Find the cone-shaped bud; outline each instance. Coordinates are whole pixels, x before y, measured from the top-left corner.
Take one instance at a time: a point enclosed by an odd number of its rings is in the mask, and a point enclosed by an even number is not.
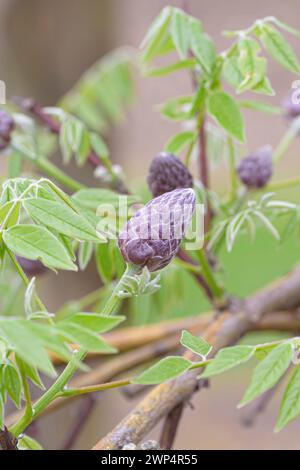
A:
[[[150,190],[154,197],[161,195],[179,188],[189,188],[193,187],[193,178],[186,166],[181,161],[181,160],[174,155],[162,152],[152,160],[149,170],[149,174],[147,180]]]
[[[181,242],[190,224],[195,207],[195,195],[193,189],[176,189],[176,190],[166,193],[150,201],[131,218],[124,229],[119,236],[119,247],[126,262],[148,268],[150,272],[156,271],[166,266],[176,254],[179,248]]]
[[[255,152],[244,158],[240,163],[237,169],[238,174],[240,179],[247,187],[252,188],[260,188],[266,185],[270,178],[272,174],[273,167],[272,162],[272,147],[268,145],[260,148]]]

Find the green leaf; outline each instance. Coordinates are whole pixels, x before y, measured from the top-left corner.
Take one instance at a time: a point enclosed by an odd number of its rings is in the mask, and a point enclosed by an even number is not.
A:
[[[193,96],[180,96],[169,100],[161,106],[160,111],[166,118],[174,120],[185,120],[190,119],[190,107],[193,102]]]
[[[70,323],[87,329],[97,333],[104,333],[114,328],[126,319],[124,316],[111,316],[103,315],[95,313],[77,313],[70,316],[65,319],[58,322],[58,325],[61,324],[65,325]]]
[[[21,153],[12,151],[10,155],[9,154],[8,167],[8,177],[11,178],[19,177],[21,175],[22,169],[22,157]]]
[[[18,449],[21,450],[43,450],[42,446],[38,443],[38,441],[26,435],[22,435],[22,436],[18,441]]]
[[[166,37],[172,14],[172,7],[165,7],[158,16],[153,23],[150,28],[141,45],[141,48],[144,49],[142,56],[142,62],[147,63],[151,61],[158,53],[162,44],[165,42]]]
[[[107,354],[113,353],[117,352],[115,348],[111,346],[96,334],[92,332],[88,329],[73,323],[67,322],[59,322],[56,326],[56,331],[58,332],[67,340],[78,344],[89,351]]]
[[[300,415],[300,363],[295,368],[290,379],[288,384],[286,388],[281,402],[279,414],[277,419],[275,431],[277,432],[284,428],[288,424],[295,419]]]
[[[185,330],[182,333],[181,339],[180,341],[182,345],[190,350],[196,354],[199,355],[204,358],[208,355],[212,348],[212,346],[202,338],[193,335],[189,332]]]
[[[66,249],[52,233],[45,228],[31,225],[17,225],[3,232],[3,239],[8,248],[18,255],[32,260],[36,260],[40,259],[45,266],[52,268],[77,271],[77,266],[72,262]]]
[[[95,247],[95,257],[97,269],[102,281],[106,284],[111,282],[113,278],[115,272],[114,259],[114,252],[112,243],[108,243],[106,244],[100,244]]]
[[[269,96],[274,96],[275,94],[275,92],[268,78],[266,77],[264,77],[262,81],[258,83],[255,87],[252,88],[252,91],[258,93],[263,94]]]
[[[274,28],[270,26],[265,24],[261,29],[260,33],[260,37],[266,49],[271,56],[279,63],[284,67],[289,70],[297,74],[300,74],[300,65],[298,59],[295,54],[291,46],[282,35],[281,33]]]
[[[78,254],[78,259],[80,268],[82,271],[85,270],[91,259],[93,252],[93,243],[85,241],[80,244]]]
[[[89,132],[85,129],[83,129],[79,145],[78,146],[75,156],[77,163],[79,166],[83,166],[86,161],[90,151],[90,136]]]
[[[145,76],[152,77],[164,76],[169,74],[180,70],[194,68],[197,62],[194,58],[189,58],[191,59],[182,60],[173,64],[164,67],[151,69],[145,71],[144,74]]]
[[[3,398],[0,392],[0,428],[2,428],[4,421],[4,405]]]
[[[200,24],[196,22],[192,22],[190,26],[191,44],[191,48],[195,56],[199,62],[204,72],[208,75],[211,73],[216,61],[216,55],[214,45],[212,41],[208,35],[203,32]]]
[[[186,59],[189,48],[190,38],[189,23],[189,19],[183,11],[179,9],[175,9],[172,16],[171,27],[171,34],[173,41],[181,59]]]
[[[20,202],[10,201],[6,203],[0,208],[0,217],[1,225],[3,222],[3,228],[8,228],[13,226],[17,224],[19,220],[20,212]]]
[[[191,131],[184,131],[177,134],[170,139],[167,143],[165,147],[165,151],[175,154],[179,154],[183,148],[196,139],[196,133]]]
[[[103,158],[108,158],[109,154],[109,151],[107,146],[104,141],[98,134],[92,133],[90,135],[90,139],[91,145],[95,153],[99,156]]]
[[[239,102],[240,106],[241,107],[252,110],[257,111],[263,112],[269,114],[278,114],[276,115],[282,114],[282,109],[279,107],[274,106],[267,103],[251,100],[244,100]]]
[[[283,22],[275,17],[267,17],[269,18],[264,19],[270,22],[272,22],[282,29],[286,31],[295,36],[300,37],[300,31],[294,28]]]
[[[45,387],[39,375],[38,371],[36,367],[32,366],[26,362],[22,361],[22,367],[25,373],[26,377],[27,377],[37,386],[44,391]],[[19,357],[18,360],[20,360]]]
[[[55,229],[56,231],[69,237],[84,241],[88,241],[99,242],[100,240],[93,226],[81,215],[76,212],[66,205],[61,204],[56,202],[40,198],[31,198],[23,202],[25,208],[33,220],[40,224],[42,224],[49,228]],[[101,236],[101,241],[105,241],[105,237]]]
[[[260,46],[256,41],[249,37],[245,37],[240,40],[238,44],[239,56],[238,61],[240,70],[243,76],[243,81],[239,85],[237,91],[240,93],[247,90],[252,88],[264,78],[266,71],[266,59],[258,56],[258,54],[260,51]]]
[[[33,322],[19,319],[10,319],[0,320],[0,337],[7,341],[10,347],[26,362],[34,367],[38,367],[42,371],[51,376],[55,376],[55,371],[47,354],[41,345],[41,339],[32,332]],[[42,325],[34,325],[37,326],[42,327]],[[47,329],[49,327],[43,327]]]
[[[201,378],[207,378],[222,373],[231,369],[241,364],[246,362],[253,356],[255,349],[254,347],[241,345],[236,345],[238,346],[228,347],[220,350],[210,364],[206,368],[203,374],[201,374]]]
[[[77,192],[72,196],[73,200],[81,206],[88,209],[97,209],[99,205],[105,204],[109,204],[115,207],[119,207],[120,198],[126,197],[126,200],[128,204],[135,202],[137,202],[138,198],[133,196],[127,196],[121,195],[108,189],[92,188],[82,189]]]
[[[171,356],[163,359],[158,362],[145,371],[132,381],[133,383],[142,384],[152,385],[161,383],[167,381],[171,380],[182,374],[189,369],[192,364],[192,362],[182,357]]]
[[[22,389],[21,380],[18,372],[16,368],[12,364],[8,364],[4,366],[3,371],[3,375],[4,385],[10,397],[18,408],[20,407],[21,397],[21,393]]]
[[[238,59],[238,58],[234,56],[235,57],[227,57],[223,65],[223,74],[224,78],[233,88],[238,89],[243,80],[243,76],[239,68]]]
[[[209,112],[215,119],[218,123],[221,126],[230,134],[234,137],[241,142],[245,142],[244,127],[243,118],[240,111],[238,104],[234,101],[232,97],[226,93],[221,91],[217,91],[208,97],[208,108]]]
[[[250,385],[239,405],[241,407],[253,400],[260,395],[274,386],[283,375],[289,366],[292,359],[293,353],[292,345],[289,343],[285,343],[278,346],[271,351],[263,361],[258,364],[254,371]]]

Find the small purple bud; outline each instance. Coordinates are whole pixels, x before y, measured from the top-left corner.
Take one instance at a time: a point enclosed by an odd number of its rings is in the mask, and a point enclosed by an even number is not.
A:
[[[10,115],[5,112],[4,110],[0,109],[0,137],[5,141],[9,141],[11,132],[13,131],[14,127],[14,122]]]
[[[237,167],[237,171],[240,179],[247,187],[252,188],[260,188],[266,185],[270,178],[272,174],[272,148],[269,144],[265,146],[260,148],[255,152],[244,158]]]
[[[147,180],[149,188],[154,197],[161,195],[179,188],[189,188],[193,187],[193,178],[186,166],[181,161],[181,160],[174,155],[162,152],[152,160],[149,170],[149,174]]]
[[[19,256],[16,257],[23,270],[27,276],[31,277],[35,276],[40,275],[47,271],[47,268],[38,260],[30,260],[26,258]]]
[[[131,218],[119,236],[118,244],[123,257],[127,263],[132,263],[139,266],[148,268],[151,272],[159,270],[169,264],[179,249],[182,240],[190,224],[195,207],[195,192],[191,189],[176,189],[153,199],[149,202]]]

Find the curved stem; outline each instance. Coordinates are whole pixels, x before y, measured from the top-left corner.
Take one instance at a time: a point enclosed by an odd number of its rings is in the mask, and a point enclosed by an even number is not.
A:
[[[75,351],[72,358],[61,374],[53,384],[41,397],[34,406],[32,415],[30,416],[25,412],[24,414],[10,430],[13,435],[17,436],[24,431],[24,430],[47,406],[61,394],[78,367],[78,364],[83,361],[87,353],[87,350],[82,349],[78,351]],[[127,276],[133,275],[140,271],[140,267],[133,265],[127,265],[126,270],[114,289],[105,306],[101,314],[109,315],[113,313],[119,301],[119,297],[118,295]]]
[[[273,154],[273,158],[274,162],[278,162],[285,154],[289,148],[295,138],[299,135],[300,129],[300,117],[299,117],[295,119],[294,120],[279,143]]]

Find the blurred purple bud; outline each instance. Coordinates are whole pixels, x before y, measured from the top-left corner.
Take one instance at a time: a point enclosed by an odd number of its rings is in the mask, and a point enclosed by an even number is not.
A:
[[[273,167],[272,162],[272,148],[269,144],[265,146],[260,148],[253,153],[243,159],[237,167],[237,171],[240,179],[247,187],[252,188],[260,188],[266,185],[270,178],[272,174]]]
[[[30,260],[26,258],[20,256],[16,256],[17,259],[20,265],[27,276],[30,277],[37,276],[42,274],[47,271],[47,268],[38,260]]]
[[[282,106],[284,109],[286,118],[290,121],[300,116],[300,93],[298,92],[299,96],[298,100],[295,95],[295,91],[292,93],[283,101]]]
[[[149,174],[147,180],[149,188],[154,197],[161,195],[179,188],[189,188],[193,187],[193,178],[186,166],[182,163],[180,159],[174,155],[162,152],[152,160],[149,170]]]

